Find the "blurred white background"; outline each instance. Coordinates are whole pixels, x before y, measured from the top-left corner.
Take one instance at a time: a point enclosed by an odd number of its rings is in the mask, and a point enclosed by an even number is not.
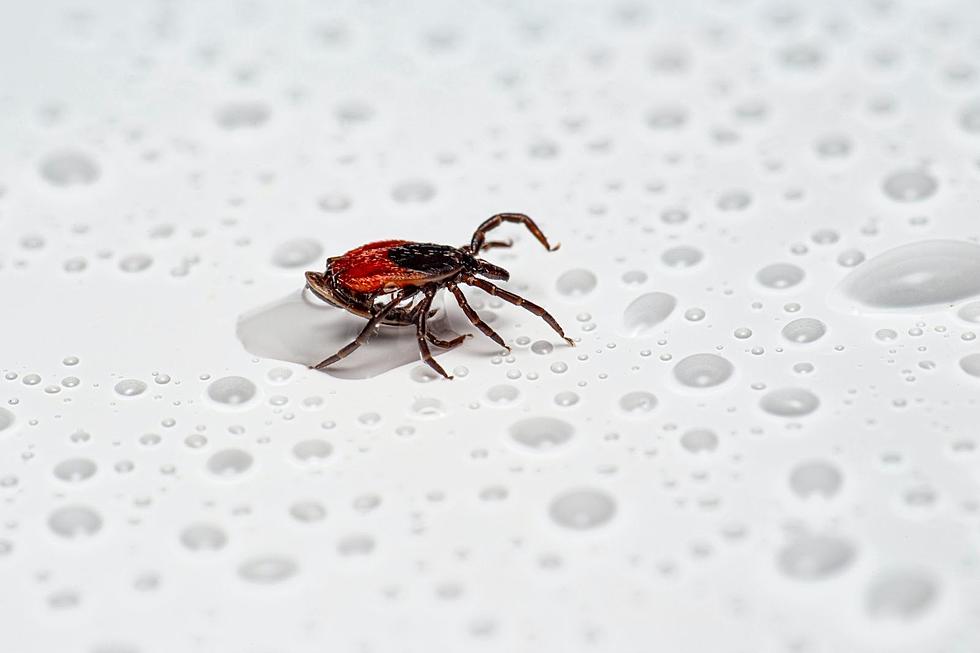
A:
[[[974,3],[917,0],[640,2],[65,1],[10,4],[0,22],[0,297],[0,651],[19,653],[570,651],[773,652],[978,651],[978,397],[980,386],[980,249],[976,215],[980,166],[980,11]],[[549,308],[579,345],[570,349],[534,316],[473,291],[474,305],[514,347],[509,356],[480,334],[438,359],[457,379],[438,380],[414,356],[414,333],[385,335],[327,374],[305,369],[343,344],[321,336],[325,323],[356,331],[359,319],[303,299],[304,271],[365,242],[393,238],[463,244],[479,221],[502,210],[529,213],[562,249],[550,255],[517,226],[500,229],[516,246],[485,255],[512,272],[508,287]],[[450,300],[445,302],[452,325],[475,333]]]

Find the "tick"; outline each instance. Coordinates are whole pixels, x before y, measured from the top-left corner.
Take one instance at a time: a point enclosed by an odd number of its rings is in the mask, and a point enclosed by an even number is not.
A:
[[[327,259],[325,272],[306,272],[307,287],[320,299],[369,320],[353,341],[310,369],[322,369],[343,359],[367,342],[381,325],[415,326],[421,359],[443,377],[452,378],[432,356],[427,343],[446,349],[455,347],[472,334],[464,334],[450,340],[442,340],[427,331],[427,322],[434,297],[441,288],[448,288],[471,323],[484,334],[509,352],[510,347],[471,307],[459,286],[463,284],[475,287],[539,316],[570,345],[574,344],[551,314],[543,308],[484,279],[509,280],[509,271],[477,257],[482,251],[512,247],[512,241],[486,240],[487,233],[505,223],[522,223],[548,251],[556,251],[560,245],[550,245],[544,234],[529,216],[517,213],[502,213],[490,217],[477,227],[469,244],[459,247],[402,240],[388,240],[370,243]]]

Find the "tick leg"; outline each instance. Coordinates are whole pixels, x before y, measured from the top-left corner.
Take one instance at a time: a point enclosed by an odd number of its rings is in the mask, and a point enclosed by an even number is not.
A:
[[[540,317],[560,335],[569,345],[574,346],[574,342],[566,336],[562,328],[552,315],[543,308],[515,294],[501,288],[485,280],[470,276],[463,276],[459,279],[465,283],[474,286],[515,305],[522,307],[535,315]]]
[[[510,351],[510,347],[505,343],[501,336],[494,331],[487,323],[482,320],[474,309],[469,304],[461,290],[454,284],[449,284],[448,287],[456,299],[464,313],[474,326],[475,326],[483,333],[506,350]]]
[[[322,369],[343,359],[369,340],[374,334],[375,329],[383,322],[385,318],[395,307],[399,303],[417,292],[417,288],[406,288],[394,296],[392,300],[383,306],[370,318],[365,326],[355,339],[346,345],[337,352],[314,366],[310,366],[311,369]]]
[[[447,341],[440,339],[428,332],[426,332],[426,338],[435,346],[446,349],[451,349],[459,345],[467,338],[472,336],[472,334],[467,333]]]
[[[542,231],[530,217],[524,214],[516,213],[500,213],[489,218],[479,225],[473,235],[469,249],[475,255],[491,244],[485,241],[486,234],[505,222],[524,224],[536,239],[549,251],[554,251],[560,248],[558,244],[551,246]]]
[[[427,337],[427,327],[428,309],[436,292],[432,289],[427,289],[425,297],[421,304],[423,307],[418,315],[417,322],[417,339],[420,352],[423,361],[438,373],[448,379],[454,378],[447,373],[444,369],[432,356],[426,341]]]
[[[513,246],[513,240],[509,239],[505,241],[485,241],[481,247],[481,251],[485,251],[490,249],[499,248],[509,248]]]

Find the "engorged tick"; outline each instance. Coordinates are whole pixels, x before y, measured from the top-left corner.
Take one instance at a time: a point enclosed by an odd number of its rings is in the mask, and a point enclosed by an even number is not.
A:
[[[368,319],[367,324],[353,341],[311,368],[322,369],[343,359],[369,340],[380,325],[415,326],[422,360],[444,377],[452,378],[432,356],[427,343],[448,349],[459,345],[470,333],[445,341],[426,331],[432,300],[441,288],[448,288],[469,320],[483,333],[505,349],[510,350],[504,341],[476,312],[468,303],[458,284],[471,285],[512,304],[522,307],[540,317],[573,347],[575,343],[566,336],[557,321],[543,308],[478,276],[505,281],[509,279],[508,271],[477,257],[480,252],[491,249],[512,247],[512,241],[486,240],[486,233],[506,222],[523,224],[547,250],[556,251],[560,245],[552,246],[537,225],[527,215],[516,213],[501,213],[488,218],[475,231],[469,244],[460,247],[400,240],[389,240],[370,243],[326,260],[326,272],[306,272],[307,285],[316,296],[331,304]]]

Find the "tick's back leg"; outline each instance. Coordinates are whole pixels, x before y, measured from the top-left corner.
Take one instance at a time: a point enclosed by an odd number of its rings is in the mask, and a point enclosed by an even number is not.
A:
[[[343,359],[368,341],[373,335],[376,328],[383,322],[385,318],[395,307],[399,303],[417,292],[417,288],[407,288],[395,295],[393,299],[382,307],[370,318],[365,326],[353,341],[347,344],[336,353],[310,368],[313,369],[322,369]]]
[[[540,317],[560,335],[569,345],[574,346],[574,342],[566,336],[562,328],[552,315],[545,309],[515,294],[501,288],[488,281],[471,276],[464,276],[459,279],[465,283],[479,288],[510,303],[522,307],[535,315]]]
[[[426,296],[422,303],[423,307],[418,315],[417,322],[417,340],[422,360],[435,371],[447,379],[453,379],[444,369],[432,356],[427,343],[427,328],[428,310],[434,295],[434,290],[426,290]]]
[[[449,284],[448,287],[456,299],[464,313],[474,326],[475,326],[483,333],[509,352],[510,348],[505,342],[500,335],[493,330],[492,327],[481,319],[475,310],[471,307],[462,291],[454,284]]]
[[[486,242],[486,234],[505,222],[524,224],[536,239],[549,251],[554,251],[559,248],[560,244],[551,245],[541,230],[528,215],[517,213],[500,213],[489,218],[477,227],[472,237],[469,249],[474,255],[483,250],[491,247],[500,247],[499,241],[493,241],[493,245]]]
[[[426,336],[427,340],[436,346],[445,349],[451,349],[462,343],[466,338],[471,337],[472,334],[467,333],[447,341],[440,339],[427,331]]]

